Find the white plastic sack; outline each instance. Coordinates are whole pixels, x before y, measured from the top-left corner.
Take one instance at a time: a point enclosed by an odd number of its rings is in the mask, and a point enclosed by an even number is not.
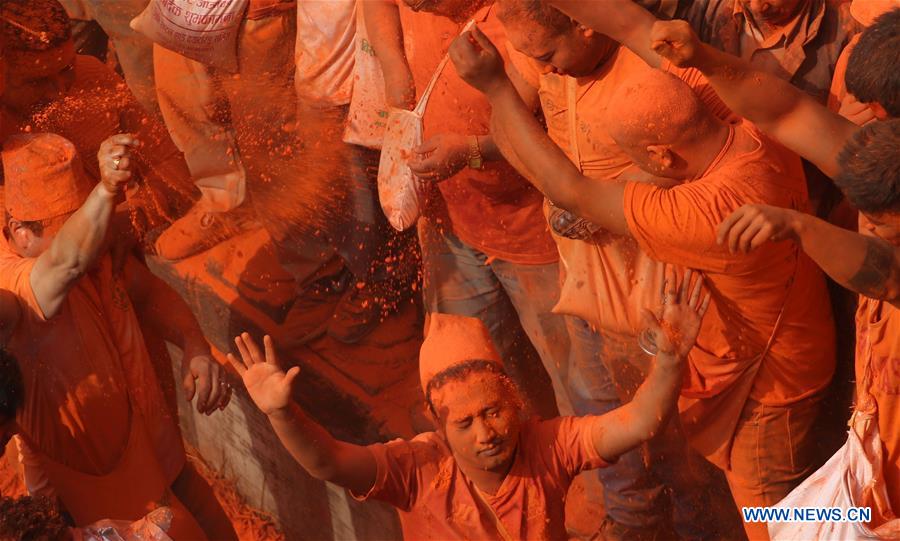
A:
[[[390,224],[398,231],[406,230],[415,224],[421,212],[421,205],[424,195],[424,186],[411,170],[407,162],[413,157],[413,149],[422,144],[424,131],[422,115],[417,112],[391,108],[388,116],[380,159],[378,174],[378,193],[382,208]]]
[[[133,522],[114,520],[101,520],[77,531],[75,537],[77,541],[173,541],[171,537],[166,533],[170,527],[173,517],[171,509],[167,507],[160,507],[150,513],[140,520]]]
[[[346,127],[343,138],[344,142],[358,145],[373,149],[381,149],[389,114],[385,96],[385,85],[380,63],[376,56],[376,52],[369,41],[364,18],[364,11],[360,6],[357,10],[355,56],[353,75],[353,87]]]
[[[781,508],[834,507],[844,509],[844,515],[849,507],[871,507],[873,519],[878,516],[890,517],[894,515],[890,510],[882,472],[883,452],[876,419],[870,417],[861,419],[858,412],[853,419],[863,428],[858,431],[851,428],[846,442],[829,461],[786,496],[776,507]],[[873,530],[862,522],[768,522],[769,535],[773,541],[816,540],[838,540],[847,541],[900,538],[900,519],[893,518]]]
[[[151,0],[145,10],[131,21],[130,25],[132,29],[165,48],[208,66],[234,72],[238,71],[237,52],[237,36],[250,0]]]
[[[445,55],[437,67],[428,85],[424,90],[414,110],[410,111],[393,108],[389,110],[378,173],[378,192],[382,208],[390,224],[398,231],[402,231],[414,225],[420,215],[424,194],[424,185],[412,172],[407,163],[414,156],[413,149],[422,144],[424,136],[423,117],[431,94],[442,72],[449,60],[449,55]],[[464,33],[474,26],[474,21],[470,21],[460,33]]]

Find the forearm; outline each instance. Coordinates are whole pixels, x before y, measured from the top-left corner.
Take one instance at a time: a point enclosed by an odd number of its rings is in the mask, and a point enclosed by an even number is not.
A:
[[[793,229],[803,250],[834,280],[842,286],[862,295],[894,304],[900,303],[900,261],[897,248],[880,238],[858,234],[833,225],[810,215],[796,212]]]
[[[415,103],[415,83],[405,54],[403,36],[398,6],[394,3],[377,0],[361,2],[369,40],[381,66],[384,79],[386,97],[390,106],[400,108],[411,108]]]
[[[606,460],[611,460],[657,435],[676,408],[676,403],[681,385],[683,364],[661,352],[655,357],[650,372],[635,394],[631,401],[603,416],[603,422],[594,439],[598,451]]]
[[[650,31],[657,18],[632,0],[548,0],[550,4],[583,25],[609,37],[630,49],[652,67],[660,67],[660,58],[650,48]]]
[[[358,494],[365,494],[375,482],[375,470],[374,459],[367,448],[338,441],[322,427],[307,416],[297,405],[293,403],[288,407],[269,414],[268,418],[277,436],[289,453],[310,475],[317,479],[330,482],[349,489]]]
[[[47,260],[55,268],[65,268],[74,281],[84,273],[95,261],[104,247],[112,215],[115,208],[115,195],[108,191],[102,184],[98,184],[92,191],[84,203],[61,227],[46,253]],[[46,257],[42,255],[39,259]]]
[[[504,157],[541,192],[557,206],[588,220],[615,234],[629,234],[623,211],[623,187],[620,183],[595,180],[584,176],[565,154],[550,138],[522,100],[511,83],[507,80],[490,94],[492,109],[492,128],[495,134],[495,140]],[[506,129],[512,125],[515,129]]]

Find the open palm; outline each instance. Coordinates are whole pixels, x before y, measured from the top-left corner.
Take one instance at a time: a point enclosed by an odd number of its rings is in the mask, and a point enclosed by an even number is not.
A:
[[[684,358],[692,348],[698,335],[703,317],[707,311],[710,301],[710,294],[702,295],[704,291],[704,282],[702,274],[696,274],[696,280],[692,280],[695,276],[695,272],[688,268],[679,283],[672,265],[666,265],[666,277],[663,287],[661,317],[657,318],[652,312],[644,309],[644,323],[659,351],[675,355],[680,358]]]
[[[298,367],[294,367],[285,372],[279,364],[272,341],[268,335],[264,337],[265,357],[254,340],[246,332],[235,338],[235,342],[242,359],[238,360],[234,355],[228,354],[229,360],[241,376],[245,386],[253,401],[262,412],[268,415],[285,408],[290,404],[293,382],[300,371]]]

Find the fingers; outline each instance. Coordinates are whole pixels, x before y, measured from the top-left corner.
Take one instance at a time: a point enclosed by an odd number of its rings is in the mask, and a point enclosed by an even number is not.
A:
[[[255,365],[256,364],[262,363],[266,360],[263,355],[258,346],[252,338],[247,332],[243,332],[242,336],[245,346]]]
[[[704,277],[702,274],[698,274],[698,278],[695,285],[690,297],[689,302],[689,308],[696,310],[699,302],[702,291],[703,291]]]
[[[730,229],[727,236],[726,243],[730,253],[735,253],[738,251],[740,239],[743,234],[752,223],[753,217],[747,214],[743,215]]]
[[[244,342],[242,334],[241,336],[237,336],[234,340],[239,353],[244,363],[248,369],[252,367],[255,363]]]
[[[187,401],[189,402],[193,399],[196,390],[196,386],[194,376],[190,369],[189,369],[184,371],[186,372],[182,382],[182,386],[184,390]],[[186,359],[182,362],[188,362]]]
[[[273,341],[269,335],[265,335],[263,340],[264,344],[265,354],[265,358],[267,363],[272,364],[276,366],[280,366],[275,349]]]
[[[711,299],[711,294],[707,293],[704,298],[699,310],[697,312],[701,320],[705,315],[709,307]]]
[[[723,245],[727,240],[732,228],[743,219],[746,213],[746,207],[741,207],[730,215],[724,220],[720,224],[717,229],[716,241],[718,245]]]
[[[132,134],[128,133],[123,133],[114,135],[106,139],[101,145],[101,152],[105,146],[111,146],[116,145],[129,146],[134,148],[138,148],[140,144],[139,140]]]
[[[771,230],[767,228],[765,223],[760,223],[759,219],[754,219],[741,233],[736,242],[736,250],[742,253],[747,253],[750,251],[753,239],[761,234],[766,235],[766,239],[767,241]]]
[[[694,271],[691,269],[686,269],[684,276],[681,282],[681,286],[679,290],[679,294],[678,298],[676,302],[679,303],[683,302],[689,298],[689,290]]]
[[[437,139],[431,138],[418,146],[412,149],[412,152],[416,154],[427,154],[433,152],[439,148],[439,143]]]
[[[224,381],[221,376],[220,369],[218,365],[210,360],[209,370],[210,392],[205,403],[202,410],[199,409],[201,405],[198,400],[198,410],[208,415],[212,413],[218,406],[221,396],[225,392]]]
[[[230,402],[233,393],[233,389],[230,384],[226,383],[223,387],[223,391],[221,394],[217,407],[218,410],[224,410]]]
[[[741,246],[741,247],[745,253],[757,248],[771,240],[774,240],[773,235],[773,228],[771,224],[766,223],[761,225],[753,236],[749,238],[749,240],[746,244]]]
[[[197,399],[196,406],[198,413],[205,413],[209,403],[209,399],[212,389],[211,375],[208,370],[203,370],[196,380]]]
[[[477,24],[472,27],[471,34],[472,36],[483,51],[489,52],[496,53],[497,49],[491,41],[480,29]]]
[[[244,375],[247,370],[247,367],[231,353],[228,353],[226,356],[227,359],[235,369],[239,375],[243,378]]]
[[[665,270],[665,276],[663,298],[663,304],[672,304],[677,302],[677,291],[678,283],[675,271],[674,266],[670,265],[666,265]]]

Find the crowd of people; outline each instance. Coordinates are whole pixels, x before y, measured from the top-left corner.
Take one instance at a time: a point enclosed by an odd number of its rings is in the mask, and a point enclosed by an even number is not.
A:
[[[722,482],[738,509],[775,507],[812,475],[845,476],[823,457],[823,440],[865,441],[870,478],[856,478],[852,504],[873,511],[861,527],[874,538],[894,538],[900,525],[900,392],[900,255],[900,1],[886,0],[0,0],[0,132],[4,221],[0,262],[0,444],[15,446],[27,489],[42,512],[50,505],[70,527],[83,528],[104,519],[138,521],[160,506],[170,511],[166,535],[177,541],[238,538],[210,486],[186,457],[173,398],[166,392],[167,341],[182,350],[180,393],[205,416],[228,407],[237,376],[286,449],[311,476],[346,488],[355,499],[385,501],[398,509],[405,539],[719,539],[727,536],[709,510],[732,504],[712,499],[710,486]],[[298,369],[279,362],[278,346],[304,344],[324,335],[346,344],[360,343],[402,300],[415,297],[425,315],[419,370],[424,413],[435,428],[411,438],[361,446],[337,440],[292,400]],[[195,314],[178,292],[148,270],[145,257],[174,262],[204,254],[224,241],[263,227],[282,266],[296,278],[295,312],[316,311],[330,294],[337,307],[277,337],[236,336],[229,367],[216,361]],[[399,232],[382,213],[386,139],[399,110],[421,116],[422,138],[402,154],[420,195],[415,227]],[[189,21],[235,22],[209,41],[175,43],[146,30],[149,19],[205,9]],[[567,494],[577,475],[603,488],[602,518],[589,532],[575,532],[565,517]],[[778,526],[741,518],[745,535],[752,540],[778,538]],[[227,45],[213,56],[198,54],[198,44]],[[855,400],[843,404],[836,389],[853,387]],[[831,494],[821,494],[807,506],[832,505]]]

